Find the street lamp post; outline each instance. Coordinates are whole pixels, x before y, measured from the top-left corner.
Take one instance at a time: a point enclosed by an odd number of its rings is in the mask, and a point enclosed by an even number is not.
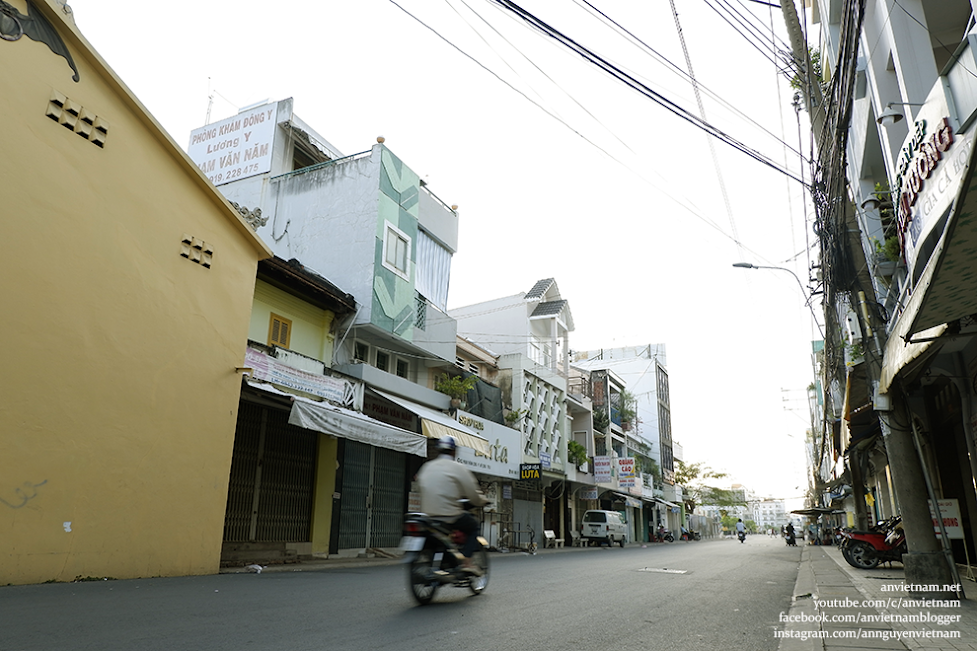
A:
[[[788,268],[783,267],[755,265],[747,262],[732,263],[732,267],[750,269],[762,269],[779,270],[784,271],[792,275],[795,279],[805,299],[805,305],[810,309],[811,313],[822,339],[824,339],[824,335],[816,315],[810,302],[810,298],[800,280],[794,272]]]

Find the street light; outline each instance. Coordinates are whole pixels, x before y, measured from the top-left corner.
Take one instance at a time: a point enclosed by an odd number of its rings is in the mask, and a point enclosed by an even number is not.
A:
[[[822,339],[824,339],[824,335],[816,315],[810,302],[810,298],[800,280],[793,271],[785,267],[767,266],[756,265],[746,262],[732,263],[732,267],[750,269],[765,269],[785,271],[793,276],[797,282],[800,289],[805,298],[805,305],[810,308],[811,313]]]
[[[885,127],[890,126],[900,121],[906,116],[901,112],[893,107],[898,105],[915,106],[925,106],[925,103],[894,102],[890,102],[885,105],[883,112],[877,118],[877,123]]]

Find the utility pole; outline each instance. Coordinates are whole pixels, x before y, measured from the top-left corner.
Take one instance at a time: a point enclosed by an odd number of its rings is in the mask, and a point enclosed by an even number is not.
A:
[[[956,584],[954,567],[935,535],[927,501],[928,493],[925,471],[913,430],[910,412],[901,386],[894,381],[887,394],[879,395],[885,343],[879,336],[885,330],[872,325],[872,315],[867,307],[865,295],[857,286],[871,287],[870,277],[844,287],[837,287],[838,291],[847,294],[849,305],[861,307],[857,311],[866,347],[874,343],[874,351],[864,362],[874,410],[878,415],[894,489],[902,517],[902,524],[906,534],[908,553],[903,556],[906,585],[947,586]],[[794,59],[800,71],[802,93],[809,113],[816,142],[825,143],[824,137],[835,138],[833,131],[825,134],[828,116],[819,80],[813,79],[810,57],[793,0],[782,0],[781,5]],[[842,211],[842,222],[848,232],[847,247],[856,257],[861,255],[859,226],[850,211],[848,197],[842,194],[847,183],[835,176],[834,188],[827,187],[823,190],[831,193],[832,211]],[[866,518],[864,483],[856,451],[846,460],[851,475],[855,513],[860,525]],[[820,162],[825,165],[839,167],[827,170],[834,176],[843,174],[844,158]],[[937,592],[922,595],[943,599],[959,597],[962,592]],[[839,61],[835,75],[842,75],[844,67],[855,62]],[[832,127],[848,129],[848,125],[838,123]],[[833,341],[825,339],[825,347],[834,345]]]

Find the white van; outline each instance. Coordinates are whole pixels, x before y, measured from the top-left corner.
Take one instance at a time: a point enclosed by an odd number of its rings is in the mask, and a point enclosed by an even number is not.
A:
[[[595,541],[599,544],[605,542],[610,545],[616,542],[623,548],[625,544],[626,526],[620,513],[615,511],[589,510],[584,513],[580,532],[583,539],[591,542]]]

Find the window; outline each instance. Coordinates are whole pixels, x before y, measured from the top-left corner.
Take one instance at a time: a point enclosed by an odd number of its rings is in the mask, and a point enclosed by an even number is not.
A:
[[[297,170],[317,164],[319,161],[316,160],[305,151],[304,151],[297,144],[293,149],[292,171]]]
[[[398,359],[396,361],[396,375],[402,378],[408,379],[409,371],[409,364],[406,360]]]
[[[361,362],[368,363],[369,355],[369,348],[367,344],[360,342],[356,342],[354,348],[354,360]]]
[[[415,327],[421,330],[426,330],[427,305],[427,300],[419,293],[415,293]]]
[[[386,353],[381,351],[377,351],[376,356],[376,368],[383,371],[388,371],[389,365],[389,355]]]
[[[276,345],[285,348],[289,347],[292,325],[292,321],[276,314],[272,313],[270,319],[268,345]]]
[[[450,275],[451,253],[433,238],[422,230],[419,230],[414,244],[415,262],[416,266],[414,276],[415,284],[417,291],[424,295],[433,305],[442,311],[447,311],[447,303],[448,287]]]
[[[388,222],[384,239],[384,258],[383,265],[408,281],[408,262],[410,258],[410,238],[404,233]]]

